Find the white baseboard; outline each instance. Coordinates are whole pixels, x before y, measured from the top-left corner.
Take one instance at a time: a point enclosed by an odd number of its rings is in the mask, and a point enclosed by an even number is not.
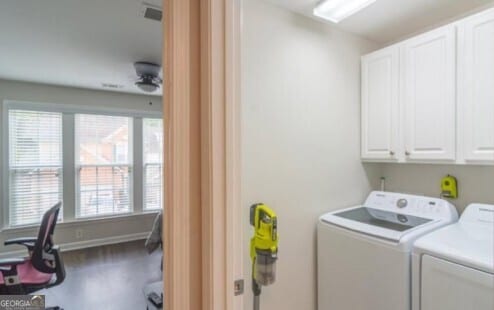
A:
[[[139,233],[123,235],[103,238],[88,240],[71,242],[68,243],[58,244],[63,252],[76,250],[94,247],[115,244],[128,242],[146,239],[149,233],[144,231],[143,233]],[[15,257],[21,257],[26,255],[26,250],[19,250],[13,251],[0,253],[0,259],[4,258]],[[143,242],[143,251],[145,251],[144,244]]]
[[[61,244],[60,247],[62,251],[69,251],[100,246],[127,242],[146,239],[150,232],[143,232],[145,233],[140,233],[124,235],[110,237],[90,240],[71,242],[72,243]],[[144,250],[144,243],[143,248]]]

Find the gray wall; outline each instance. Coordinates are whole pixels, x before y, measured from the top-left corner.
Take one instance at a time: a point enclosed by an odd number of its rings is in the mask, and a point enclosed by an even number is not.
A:
[[[162,111],[161,97],[135,95],[104,91],[88,90],[76,88],[62,87],[39,84],[0,80],[0,104],[3,104],[4,100],[13,100],[44,103],[81,105],[87,106],[131,109],[153,111]],[[127,216],[109,220],[76,221],[59,224],[56,231],[56,243],[67,244],[72,247],[85,246],[95,241],[122,240],[142,235],[150,230],[155,214],[151,213]],[[0,233],[0,245],[6,239],[24,236],[32,236],[36,234],[37,228],[22,228],[24,229],[7,230],[3,229]],[[0,175],[4,175],[2,170],[7,168],[3,166],[3,145],[2,136],[0,133]],[[8,251],[17,250],[22,248],[0,246],[0,256]],[[76,229],[83,229],[83,238],[76,238]],[[5,209],[0,198],[0,210]],[[0,120],[2,120],[2,109],[0,105]],[[4,187],[0,177],[0,190]],[[153,101],[153,105],[148,104]],[[4,216],[1,211],[0,216]]]
[[[450,199],[449,201],[456,206],[460,214],[468,204],[475,202],[494,204],[494,166],[470,166],[454,165],[400,164],[383,164],[380,168],[382,176],[386,177],[386,187],[388,191],[403,192],[438,197],[440,193],[440,183],[442,178],[448,174],[455,176],[458,180],[459,195],[458,199]]]
[[[258,0],[244,1],[242,55],[242,125],[243,169],[242,189],[245,227],[244,231],[245,267],[247,280],[250,275],[250,259],[248,255],[248,245],[252,230],[248,223],[248,209],[251,203],[262,201],[273,207],[279,215],[280,251],[276,284],[263,289],[262,309],[285,310],[316,309],[316,288],[315,231],[317,218],[324,212],[360,203],[379,179],[375,166],[363,167],[360,160],[360,56],[376,48],[375,44]],[[252,295],[250,286],[246,288],[245,309],[251,309]]]

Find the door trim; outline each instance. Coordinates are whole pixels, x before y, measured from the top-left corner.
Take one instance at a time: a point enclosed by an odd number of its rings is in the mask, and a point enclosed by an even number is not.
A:
[[[195,310],[200,309],[215,310],[242,309],[242,296],[234,297],[233,280],[243,275],[241,255],[242,251],[240,192],[240,71],[240,0],[164,0],[163,10],[164,44],[164,84],[165,162],[164,169],[165,198],[163,239],[164,243],[164,281],[165,309]]]

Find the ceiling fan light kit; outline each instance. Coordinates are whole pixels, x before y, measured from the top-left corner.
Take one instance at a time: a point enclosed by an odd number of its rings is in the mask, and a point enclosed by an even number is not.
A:
[[[147,62],[135,62],[134,65],[138,79],[135,85],[140,89],[145,92],[154,92],[159,88],[162,83],[162,79],[159,77],[161,66],[153,63]]]

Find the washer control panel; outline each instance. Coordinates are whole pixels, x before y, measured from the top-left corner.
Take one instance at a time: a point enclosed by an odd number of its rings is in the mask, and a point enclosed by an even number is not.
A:
[[[452,204],[445,200],[438,198],[414,195],[388,192],[374,191],[368,197],[364,205],[366,207],[390,211],[404,215],[400,219],[401,222],[406,222],[406,215],[410,215],[432,219],[450,219],[452,216],[457,218],[458,216],[456,208]]]

